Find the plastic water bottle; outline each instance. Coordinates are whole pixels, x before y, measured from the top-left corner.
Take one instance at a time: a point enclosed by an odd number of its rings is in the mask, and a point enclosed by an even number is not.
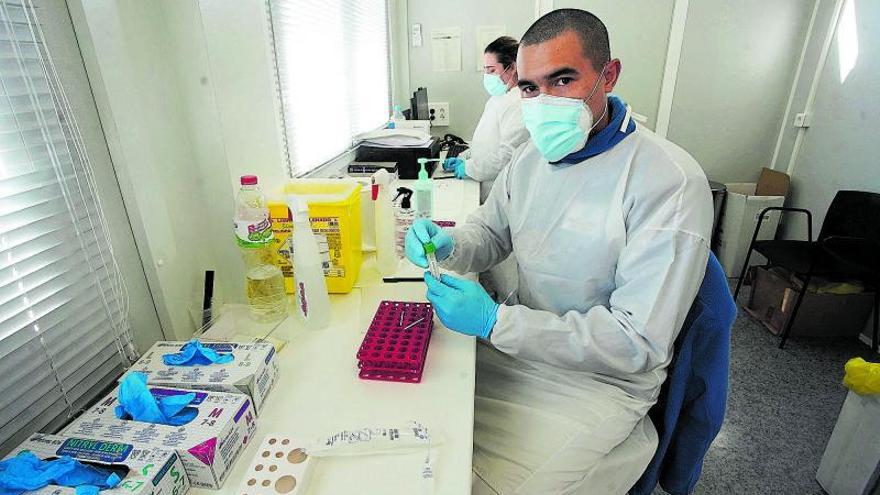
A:
[[[296,287],[296,304],[298,308],[298,315],[307,328],[318,329],[326,327],[329,323],[330,315],[330,305],[318,242],[311,228],[307,202],[291,194],[286,200],[294,221],[293,231],[290,238],[294,276]]]
[[[241,187],[236,198],[234,225],[237,243],[246,267],[246,293],[252,317],[257,321],[268,322],[280,320],[286,316],[287,300],[282,270],[273,263],[273,250],[272,245],[273,237],[265,195],[259,186],[257,176],[245,175],[240,178]]]
[[[393,129],[398,127],[398,123],[406,120],[400,105],[396,104],[393,107],[393,112],[390,119],[389,123],[388,128]]]

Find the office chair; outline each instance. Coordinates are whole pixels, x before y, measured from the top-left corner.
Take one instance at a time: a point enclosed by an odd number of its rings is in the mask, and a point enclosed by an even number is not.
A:
[[[767,266],[780,266],[790,271],[803,282],[781,335],[779,349],[783,348],[790,335],[797,314],[812,277],[817,276],[832,278],[859,280],[874,289],[872,348],[875,354],[878,350],[878,330],[880,326],[880,269],[880,194],[860,191],[841,190],[837,192],[827,212],[817,240],[813,241],[811,211],[802,208],[774,207],[765,208],[760,214],[734,294],[734,300],[738,295],[748,269],[752,250],[762,254],[768,261]],[[757,236],[766,213],[773,210],[801,213],[807,217],[807,237],[806,241],[792,240],[756,240]]]

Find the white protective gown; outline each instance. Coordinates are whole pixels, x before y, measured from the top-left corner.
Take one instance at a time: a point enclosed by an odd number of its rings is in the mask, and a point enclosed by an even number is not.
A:
[[[688,152],[644,129],[638,128],[614,147],[578,164],[563,166],[548,164],[531,142],[523,146],[498,178],[487,202],[473,213],[466,223],[450,230],[456,246],[444,266],[459,272],[482,272],[512,253],[518,265],[518,291],[512,303],[501,306],[490,340],[493,347],[479,346],[475,405],[474,476],[500,494],[625,493],[643,471],[656,449],[656,432],[645,415],[657,397],[673,352],[673,343],[700,286],[707,261],[713,208],[707,178]]]
[[[508,164],[516,149],[530,137],[523,123],[520,102],[522,92],[515,86],[502,95],[489,97],[465,156],[465,171],[468,176],[480,183],[481,203],[486,200],[496,178],[502,169]]]

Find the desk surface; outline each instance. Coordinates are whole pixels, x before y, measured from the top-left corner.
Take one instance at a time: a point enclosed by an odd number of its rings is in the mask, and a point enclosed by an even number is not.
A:
[[[443,438],[436,450],[434,494],[470,494],[475,362],[475,339],[449,331],[436,319],[422,382],[418,384],[392,383],[360,380],[357,375],[356,352],[379,302],[384,299],[425,301],[424,283],[381,284],[372,256],[367,256],[356,288],[350,294],[330,296],[333,313],[330,327],[312,332],[302,328],[290,317],[273,331],[283,332],[290,341],[277,356],[279,378],[258,419],[257,433],[234,466],[222,489],[218,491],[193,489],[199,495],[212,493],[237,494],[248,467],[264,437],[271,432],[309,441],[341,429],[370,426],[390,426],[414,419],[427,426],[433,438]],[[308,494],[409,494],[418,493],[395,472],[402,466],[388,456],[376,459],[338,458],[320,459],[314,464]],[[435,218],[462,222],[479,201],[479,185],[473,181],[438,180],[435,196]]]

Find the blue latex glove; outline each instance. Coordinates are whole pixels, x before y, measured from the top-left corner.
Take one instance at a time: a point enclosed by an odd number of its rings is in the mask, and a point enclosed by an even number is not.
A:
[[[120,481],[119,476],[112,472],[103,470],[93,466],[84,464],[68,456],[64,456],[50,461],[41,460],[31,452],[22,452],[15,457],[0,461],[0,495],[17,495],[29,490],[36,490],[51,484],[70,487],[76,487],[77,494],[97,493],[99,489],[115,487]]]
[[[118,394],[119,405],[115,409],[116,418],[140,421],[150,423],[177,426],[186,424],[193,420],[198,412],[195,408],[186,408],[195,398],[195,393],[173,395],[157,400],[150,392],[147,386],[147,377],[144,373],[134,372],[127,375],[120,383]]]
[[[446,158],[443,163],[443,167],[444,171],[448,172],[452,172],[456,171],[459,164],[463,166],[464,160],[458,157],[452,158]]]
[[[465,169],[465,160],[461,160],[456,165],[454,170],[456,178],[460,179],[464,179],[468,178]]]
[[[232,353],[227,353],[221,354],[210,348],[203,346],[201,342],[196,339],[190,341],[177,353],[163,354],[163,360],[164,364],[172,366],[191,366],[217,364],[225,364],[233,361],[234,357]]]
[[[435,256],[439,262],[449,257],[452,252],[454,243],[453,238],[443,229],[431,221],[426,219],[418,219],[412,225],[408,231],[405,238],[405,255],[414,264],[422,268],[428,268],[428,262],[423,245],[430,241],[436,247]]]
[[[499,306],[488,294],[479,283],[442,274],[440,282],[429,273],[425,272],[425,280],[428,288],[427,299],[433,304],[435,312],[446,327],[461,333],[486,339],[492,331],[497,318],[497,313]]]

